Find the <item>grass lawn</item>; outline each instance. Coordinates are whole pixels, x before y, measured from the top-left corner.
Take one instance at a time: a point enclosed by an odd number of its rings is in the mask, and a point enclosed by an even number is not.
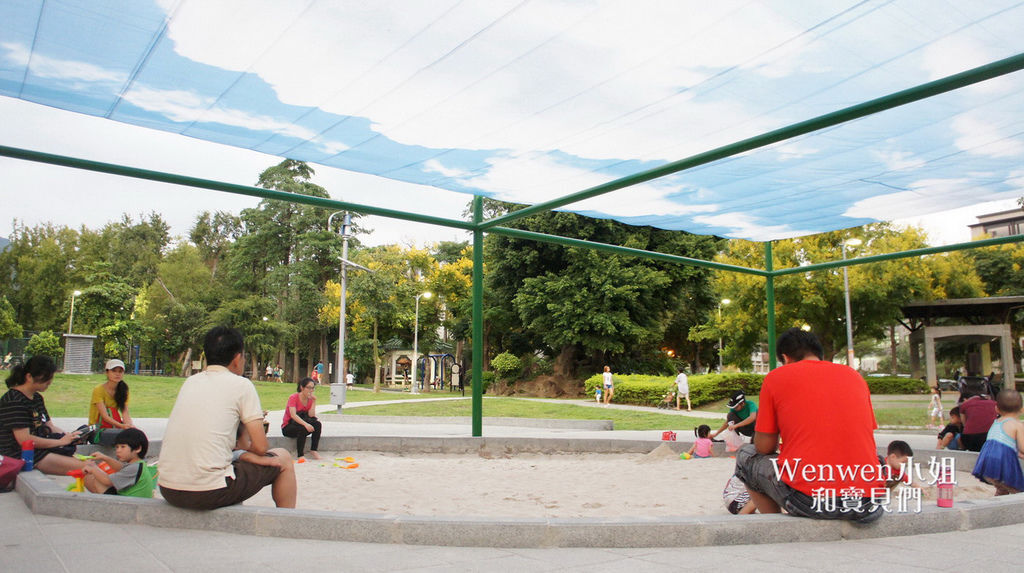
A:
[[[655,410],[643,412],[596,408],[580,406],[573,403],[557,404],[527,399],[494,397],[485,399],[483,407],[485,417],[506,417],[595,420],[613,420],[615,430],[673,430],[688,432],[700,424],[714,425],[714,420],[665,414]],[[457,401],[425,402],[361,407],[344,411],[348,415],[387,415],[443,417],[448,416],[471,416],[471,400],[459,400]],[[437,392],[436,397],[444,393]]]
[[[133,417],[168,417],[184,378],[178,377],[140,376],[127,375],[125,379],[130,388],[129,410]],[[58,373],[50,387],[43,395],[50,415],[57,417],[84,417],[88,415],[89,401],[93,388],[107,379],[104,374],[76,375]],[[264,409],[283,410],[289,396],[297,390],[293,383],[254,382]],[[454,395],[446,392],[412,395],[405,393],[382,392],[378,394],[361,391],[348,391],[346,397],[347,402],[406,399],[413,399]],[[329,387],[320,385],[315,392],[319,404],[329,404]]]
[[[488,398],[484,405],[485,416],[567,419],[611,419],[619,430],[650,430],[671,429],[688,431],[700,424],[714,422],[705,419],[667,415],[655,410],[640,412],[582,407],[569,402],[558,404],[518,398]],[[135,417],[168,417],[183,379],[179,377],[129,376],[125,377],[131,389],[130,412]],[[85,375],[57,374],[52,385],[44,394],[48,410],[53,417],[87,417],[88,403],[93,387],[106,380],[103,374]],[[880,426],[923,426],[928,423],[925,399],[920,397],[909,398],[881,396],[874,400],[877,421]],[[468,400],[372,406],[347,410],[346,414],[359,415],[456,416],[471,416],[471,404]],[[350,390],[346,396],[347,402],[387,400],[415,400],[427,398],[462,396],[461,394],[443,391],[412,395],[408,393]],[[295,385],[290,383],[254,382],[264,409],[283,409],[288,397],[295,392]],[[725,414],[728,409],[725,400],[701,406],[700,410]],[[315,393],[320,404],[329,404],[329,387],[320,385]],[[759,396],[750,396],[756,403]]]

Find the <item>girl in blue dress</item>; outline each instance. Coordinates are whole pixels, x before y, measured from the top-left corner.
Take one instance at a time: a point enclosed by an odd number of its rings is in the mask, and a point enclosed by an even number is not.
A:
[[[972,473],[981,480],[996,487],[996,496],[1024,492],[1024,475],[1018,458],[1024,457],[1024,425],[1019,420],[1022,408],[1022,397],[1016,390],[1004,389],[997,394],[996,405],[999,417],[991,426]]]

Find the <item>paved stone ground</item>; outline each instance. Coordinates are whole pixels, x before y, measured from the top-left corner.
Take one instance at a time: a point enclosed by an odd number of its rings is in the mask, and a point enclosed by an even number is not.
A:
[[[584,548],[528,549],[441,547],[281,539],[212,532],[90,522],[31,514],[15,493],[0,494],[0,570],[11,573],[31,572],[124,573],[254,570],[263,573],[294,570],[431,572],[440,571],[564,571],[632,573],[689,570],[697,571],[742,569],[763,572],[786,571],[944,571],[964,569],[993,573],[1019,570],[1020,547],[1024,542],[1024,525],[908,537],[828,542],[659,549],[588,549]]]

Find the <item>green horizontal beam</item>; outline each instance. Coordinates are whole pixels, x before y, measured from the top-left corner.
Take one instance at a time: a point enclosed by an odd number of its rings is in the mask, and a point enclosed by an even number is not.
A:
[[[329,199],[266,189],[258,187],[234,184],[180,175],[58,155],[0,145],[0,156],[128,177],[263,198],[304,204],[336,210],[347,210],[365,214],[468,230],[473,230],[475,226],[471,222],[437,217]]]
[[[1019,54],[995,62],[878,98],[730,144],[655,168],[628,176],[556,199],[531,206],[482,222],[484,229],[497,226],[541,212],[546,212],[560,207],[732,156],[890,109],[1024,69],[1024,54]]]
[[[489,233],[516,238],[556,244],[564,246],[580,247],[629,256],[633,256],[724,271],[735,272],[760,276],[769,276],[765,270],[755,269],[674,255],[609,244],[540,233],[504,227],[495,227],[487,230]]]
[[[916,249],[901,252],[867,256],[856,258],[815,264],[778,270],[772,272],[773,276],[779,276],[809,272],[834,268],[866,264],[903,258],[916,257],[927,255],[1019,242],[1024,241],[1024,234],[1019,234],[1003,237],[985,239],[949,245]]]

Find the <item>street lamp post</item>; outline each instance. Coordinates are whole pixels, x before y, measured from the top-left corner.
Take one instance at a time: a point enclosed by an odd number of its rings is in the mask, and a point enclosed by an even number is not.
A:
[[[429,299],[432,295],[431,291],[427,291],[415,296],[414,332],[414,342],[412,368],[412,381],[410,393],[417,394],[416,381],[418,358],[418,318],[419,302],[421,297]]]
[[[723,368],[723,359],[722,355],[723,347],[723,340],[721,336],[719,338],[718,345],[719,373],[721,373]],[[721,329],[721,323],[722,315],[721,310],[723,305],[727,305],[731,303],[731,299],[726,298],[721,300],[718,306],[718,312],[719,326]]]
[[[80,290],[75,290],[72,294],[70,308],[69,323],[68,330],[68,334],[73,334],[73,325],[74,305],[76,297],[82,294]]]
[[[846,317],[847,351],[847,365],[852,368],[854,359],[854,351],[852,329],[851,311],[848,272],[847,266],[843,266],[845,307]],[[850,238],[842,243],[842,257],[844,261],[847,260],[846,253],[846,246],[855,247],[861,245],[862,241],[857,238]]]
[[[342,240],[339,324],[338,333],[338,344],[335,369],[335,381],[332,386],[331,403],[337,405],[339,413],[345,402],[345,396],[347,388],[344,377],[344,355],[346,307],[346,292],[349,230],[351,223],[351,217],[348,212],[341,211],[330,214],[328,221],[328,230],[334,215],[343,214],[343,222],[339,230]]]

